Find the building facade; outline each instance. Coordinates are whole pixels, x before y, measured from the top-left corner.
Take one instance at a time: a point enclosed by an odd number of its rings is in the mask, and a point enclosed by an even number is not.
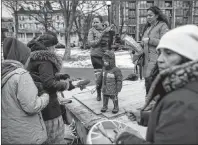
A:
[[[138,41],[140,40],[142,31],[144,26],[146,23],[146,19],[147,9],[152,6],[158,6],[168,18],[172,28],[187,24],[194,24],[198,25],[198,0],[127,0],[129,1],[122,0],[124,1],[112,1],[112,7],[111,5],[112,15],[112,23],[116,24],[116,26],[120,28],[123,27],[123,32],[127,31],[126,32],[127,34],[131,36]]]
[[[33,11],[28,10],[24,10],[22,7],[18,12],[18,39],[25,43],[29,42],[33,37],[40,35],[45,32],[44,22],[44,19],[41,14],[38,14],[38,11],[32,10]],[[51,12],[47,14],[50,15],[46,23],[49,23],[48,30],[50,30],[56,32],[58,37],[59,42],[63,44],[65,43],[64,40],[64,32],[65,26],[62,12],[59,10],[54,10]],[[74,33],[72,33],[70,42],[73,43],[75,42],[76,46],[78,43],[78,35]]]
[[[1,27],[3,30],[6,37],[12,37],[13,35],[14,30],[14,26],[13,19],[11,18],[6,18],[2,17],[1,20]]]

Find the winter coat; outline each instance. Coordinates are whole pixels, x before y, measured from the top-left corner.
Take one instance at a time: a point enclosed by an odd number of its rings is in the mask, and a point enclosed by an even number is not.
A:
[[[16,61],[12,60],[5,60],[2,64],[2,73],[1,88],[2,92],[1,97],[1,108],[2,106],[1,115],[1,119],[2,138],[1,140],[3,144],[41,144],[46,141],[47,135],[46,128],[40,112],[46,106],[49,101],[49,98],[37,97],[38,91],[29,73],[24,69],[22,64]]]
[[[169,29],[166,23],[162,22],[157,22],[152,28],[150,27],[147,28],[143,35],[143,38],[149,38],[149,39],[148,43],[144,44],[143,48],[144,54],[144,58],[143,75],[144,77],[148,77],[149,76],[151,71],[155,65],[158,57],[158,52],[157,54],[156,48],[161,38]]]
[[[103,73],[102,78],[102,93],[105,95],[116,95],[121,91],[122,87],[122,75],[121,71],[117,66],[116,68],[115,61],[115,57],[114,52],[110,51],[104,53],[104,57],[109,57],[110,59],[109,64],[111,64],[107,67],[104,67],[103,70],[102,75]]]
[[[149,104],[149,102],[153,99],[155,90],[160,82],[161,84],[162,82],[165,93],[163,96],[161,95],[151,113],[149,120],[147,132],[146,140],[141,139],[134,135],[127,132],[125,132],[119,137],[117,142],[121,141],[122,144],[140,144],[144,143],[157,144],[198,144],[198,100],[198,61],[191,61],[191,62],[174,67],[166,70],[160,73],[155,80],[152,85],[148,95],[149,100],[144,108]]]
[[[49,103],[47,106],[42,112],[43,117],[44,121],[50,120],[56,118],[61,115],[61,111],[59,101],[58,103],[57,94],[55,94],[59,91],[63,91],[68,89],[69,87],[69,82],[67,81],[61,81],[57,79],[55,75],[60,71],[61,67],[61,61],[56,55],[54,52],[51,52],[47,50],[39,50],[40,51],[35,51],[31,52],[30,59],[27,69],[30,73],[33,79],[37,85],[37,87],[39,83],[43,88],[44,89],[39,91],[47,92],[49,94],[50,98]],[[35,47],[40,47],[40,44],[34,44]],[[34,49],[38,50],[38,49],[34,48]]]
[[[113,41],[113,32],[111,31],[106,32],[103,30],[98,30],[93,27],[93,28],[90,29],[88,35],[88,43],[90,47],[91,45],[91,56],[99,57],[103,57],[103,55],[105,52],[105,51],[109,50],[109,48],[111,45]]]

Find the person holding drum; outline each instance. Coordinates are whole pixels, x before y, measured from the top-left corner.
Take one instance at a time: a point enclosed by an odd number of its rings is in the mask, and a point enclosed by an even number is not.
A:
[[[157,47],[157,49],[159,56],[157,60],[157,64],[159,69],[159,73],[153,82],[151,86],[147,95],[148,99],[145,105],[141,111],[135,111],[136,118],[140,121],[145,117],[143,113],[145,109],[150,103],[153,99],[157,100],[155,105],[152,110],[149,116],[147,134],[145,140],[137,136],[136,132],[130,134],[127,130],[123,130],[118,133],[115,140],[116,144],[140,144],[144,143],[153,144],[198,144],[198,103],[198,35],[198,27],[194,25],[187,25],[171,30],[163,35]],[[164,90],[159,91],[159,87]]]

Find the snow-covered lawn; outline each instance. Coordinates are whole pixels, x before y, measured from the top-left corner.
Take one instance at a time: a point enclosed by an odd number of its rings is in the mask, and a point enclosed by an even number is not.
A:
[[[78,48],[72,48],[71,53],[71,59],[68,61],[63,62],[63,67],[67,67],[84,68],[90,68],[92,67],[90,55],[90,50],[82,50]],[[134,64],[132,62],[131,57],[129,53],[129,51],[117,51],[119,52],[115,52],[116,58],[116,65],[120,68],[134,68]],[[63,57],[65,49],[58,49],[57,48],[56,53],[62,57]]]

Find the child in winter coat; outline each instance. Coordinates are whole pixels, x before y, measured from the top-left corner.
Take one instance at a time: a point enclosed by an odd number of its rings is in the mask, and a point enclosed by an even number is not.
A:
[[[108,102],[109,98],[111,98],[113,102],[114,106],[112,113],[116,113],[119,111],[118,100],[118,93],[121,91],[122,87],[122,75],[121,71],[117,66],[116,68],[115,59],[115,55],[113,51],[106,51],[104,54],[103,58],[104,64],[103,71],[101,79],[102,86],[103,100],[103,106],[101,110],[101,112],[106,112],[108,108]]]

